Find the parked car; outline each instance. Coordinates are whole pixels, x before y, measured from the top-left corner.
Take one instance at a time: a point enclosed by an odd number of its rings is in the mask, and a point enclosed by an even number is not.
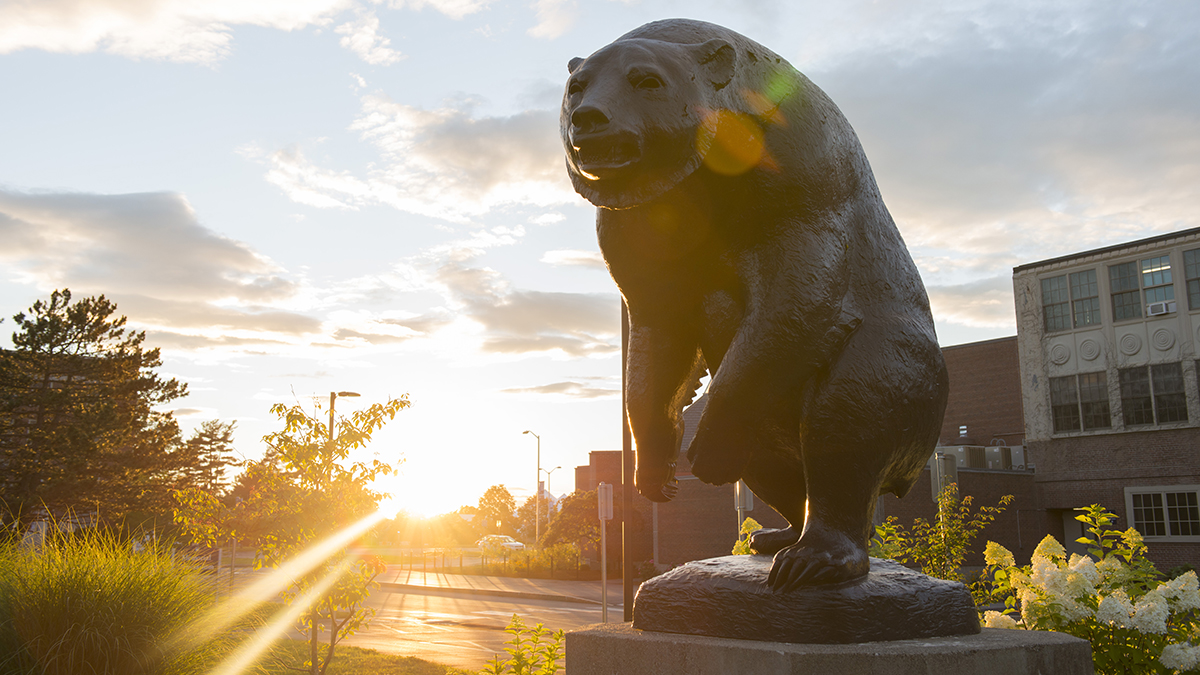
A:
[[[519,550],[524,550],[526,547],[524,543],[518,541],[507,535],[495,535],[486,535],[476,542],[476,546],[482,549],[491,549],[500,548],[514,551]]]

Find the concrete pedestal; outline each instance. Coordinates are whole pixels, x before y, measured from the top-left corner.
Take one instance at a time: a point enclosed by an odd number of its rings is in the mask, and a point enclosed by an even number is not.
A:
[[[718,638],[643,631],[632,628],[629,624],[597,624],[566,634],[566,670],[568,675],[1063,675],[1094,675],[1088,642],[1060,633],[1016,630],[986,629],[975,635],[850,644],[792,644]]]

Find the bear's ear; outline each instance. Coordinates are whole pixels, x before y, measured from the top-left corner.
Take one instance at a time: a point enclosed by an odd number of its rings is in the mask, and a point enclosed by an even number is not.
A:
[[[702,66],[716,90],[720,90],[730,82],[734,74],[736,63],[736,53],[734,47],[724,40],[716,38],[702,44],[690,46],[698,64]]]
[[[584,60],[583,58],[579,57],[574,57],[569,61],[568,65],[568,69],[569,73],[574,73],[575,71]]]

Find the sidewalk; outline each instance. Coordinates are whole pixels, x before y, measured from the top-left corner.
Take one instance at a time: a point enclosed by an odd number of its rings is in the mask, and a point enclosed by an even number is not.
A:
[[[376,579],[384,590],[398,591],[411,590],[435,590],[468,594],[572,602],[597,605],[601,604],[602,589],[600,581],[580,581],[518,578],[437,573],[408,570],[400,566],[389,566],[387,571]],[[622,607],[622,593],[621,578],[608,581],[608,603],[610,607]]]

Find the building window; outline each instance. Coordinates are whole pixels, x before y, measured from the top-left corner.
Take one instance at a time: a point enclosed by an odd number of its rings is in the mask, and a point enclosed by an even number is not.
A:
[[[1144,291],[1146,304],[1174,301],[1174,290],[1169,256],[1165,255],[1141,261],[1142,283]]]
[[[1111,428],[1111,419],[1106,376],[1104,372],[1078,375],[1082,423],[1085,430],[1107,428]]]
[[[1200,309],[1200,249],[1183,252],[1185,277],[1187,288],[1189,309]]]
[[[1092,270],[1069,274],[1073,313],[1073,321],[1076,328],[1089,325],[1097,325],[1101,324],[1099,293],[1096,271]]]
[[[1054,332],[1091,325],[1097,325],[1101,323],[1099,311],[1099,291],[1095,269],[1048,278],[1041,280],[1044,327],[1046,332]]]
[[[1175,486],[1133,487],[1125,488],[1127,509],[1133,526],[1146,537],[1200,537],[1200,486],[1190,485]]]
[[[1050,378],[1051,407],[1054,433],[1060,433],[1070,431],[1078,431],[1080,427],[1080,416],[1078,402],[1078,395],[1074,376]]]
[[[1137,263],[1131,262],[1109,267],[1111,293],[1114,317],[1115,321],[1141,317],[1140,292],[1137,275]]]
[[[1123,369],[1119,370],[1123,419],[1126,426],[1135,426],[1184,421],[1188,419],[1186,397],[1184,392],[1182,370],[1179,363],[1169,363]]]
[[[1070,328],[1069,292],[1066,274],[1042,280],[1042,302],[1045,332],[1051,332],[1065,330]]]
[[[1050,379],[1051,406],[1054,432],[1059,433],[1073,431],[1111,428],[1111,420],[1106,377],[1104,372],[1054,378]]]

